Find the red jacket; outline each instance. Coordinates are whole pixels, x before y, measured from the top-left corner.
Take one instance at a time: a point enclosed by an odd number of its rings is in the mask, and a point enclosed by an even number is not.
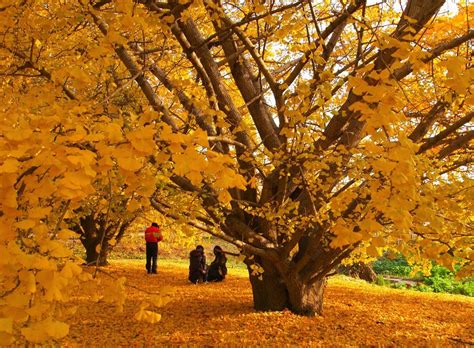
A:
[[[163,240],[163,237],[161,233],[159,228],[153,226],[149,226],[145,231],[145,238],[146,242],[159,242]]]

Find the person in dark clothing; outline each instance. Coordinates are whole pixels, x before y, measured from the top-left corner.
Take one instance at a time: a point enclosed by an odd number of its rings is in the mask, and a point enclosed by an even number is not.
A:
[[[215,246],[213,250],[215,257],[214,261],[210,264],[208,272],[208,277],[207,279],[209,282],[214,281],[223,281],[227,273],[226,263],[227,259],[224,252],[220,246]]]
[[[158,243],[164,239],[162,235],[159,227],[157,223],[153,222],[152,225],[145,230],[146,252],[146,269],[148,274],[156,274],[157,272]]]
[[[190,254],[189,276],[188,278],[192,283],[196,284],[199,282],[203,282],[207,281],[207,272],[206,257],[204,252],[204,248],[200,245],[198,245],[195,250],[191,251]]]

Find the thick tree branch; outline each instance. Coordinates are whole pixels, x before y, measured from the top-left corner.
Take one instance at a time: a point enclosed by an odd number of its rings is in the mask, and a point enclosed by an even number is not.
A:
[[[359,142],[365,122],[359,121],[360,112],[351,110],[351,106],[362,98],[350,91],[345,103],[340,108],[338,114],[331,119],[324,131],[324,139],[317,140],[316,147],[322,150],[326,149],[338,139],[342,137],[341,143],[350,148]],[[407,5],[400,20],[396,30],[390,36],[403,41],[406,33],[411,34],[417,34],[443,4],[444,0],[434,0],[430,1],[420,0],[410,0]],[[387,48],[379,52],[374,63],[374,70],[379,71],[390,67],[396,60],[393,54],[396,50],[395,48]],[[370,78],[370,74],[366,74],[364,80],[372,86],[379,82]],[[410,17],[415,24],[409,25],[415,29],[409,30],[408,22],[405,17]]]
[[[139,67],[132,57],[127,51],[123,45],[116,44],[114,49],[117,55],[128,70],[132,76],[136,76],[135,80],[152,107],[156,111],[161,113],[163,121],[167,123],[175,132],[178,128],[171,116],[167,108],[163,104],[159,97],[157,96],[152,87]],[[105,22],[92,12],[89,12],[97,26],[104,36],[107,35],[108,27]]]
[[[150,72],[156,77],[160,80],[167,89],[175,94],[178,98],[182,106],[192,115],[196,118],[196,121],[200,128],[206,131],[209,136],[216,136],[216,131],[212,124],[208,120],[200,109],[196,107],[189,97],[178,87],[172,83],[166,75],[166,73],[152,61],[149,67]]]
[[[197,73],[197,77],[201,80],[203,85],[205,89],[211,105],[213,105],[212,100],[216,100],[217,98],[210,79],[196,54],[191,47],[191,44],[189,43],[177,24],[176,23],[171,26],[171,30],[181,47],[186,56],[193,66]],[[217,107],[214,108],[217,109]]]
[[[473,138],[474,140],[474,129],[473,131],[469,131],[461,135],[456,138],[446,147],[440,151],[438,157],[442,159],[453,153],[455,151],[463,147],[468,144]]]
[[[256,255],[269,259],[267,258],[273,259],[269,251],[259,248],[237,239],[231,237],[225,234],[218,233],[214,231],[207,225],[199,221],[193,220],[187,220],[186,223],[187,224],[198,229],[207,233],[230,243],[236,246],[241,249],[243,254],[252,255]],[[155,200],[151,198],[150,202],[153,207],[162,214],[166,216],[175,220],[180,220],[180,216],[169,211],[165,209]]]
[[[474,39],[474,29],[471,29],[464,35],[454,39],[446,43],[440,45],[433,49],[428,57],[421,59],[422,62],[427,63],[433,60],[438,57],[443,53],[451,49],[459,46],[464,43]],[[395,71],[393,75],[396,80],[400,80],[408,75],[413,72],[413,67],[411,63],[407,63],[407,64]]]
[[[429,130],[436,120],[441,116],[448,106],[448,104],[444,102],[438,101],[431,109],[427,114],[423,115],[421,121],[409,136],[409,137],[413,142],[417,142],[421,141],[424,136]]]
[[[222,30],[211,35],[203,41],[203,45],[209,43],[224,32],[227,32],[231,30],[236,27],[239,27],[254,21],[257,21],[264,18],[287,10],[293,8],[297,8],[308,0],[301,0],[299,1],[275,8],[267,12],[257,15],[246,17],[240,21],[232,24],[229,26],[220,29]]]
[[[241,55],[236,55],[238,49],[231,35],[224,34],[220,36],[221,44],[228,60],[232,75],[242,96],[248,105],[248,109],[257,128],[265,146],[270,150],[273,151],[281,145],[280,140],[276,132],[276,126],[267,108],[262,99],[261,87],[257,84],[253,82],[254,78],[245,57]],[[238,29],[234,28],[238,36],[256,61],[261,71],[266,70],[263,73],[274,92],[277,104],[281,104],[282,100],[280,92],[277,85],[262,59],[258,54],[249,39]],[[221,13],[219,13],[220,18],[224,23],[229,24],[230,20]],[[223,32],[216,21],[214,21],[214,26],[217,32]],[[211,16],[217,12],[213,9],[209,9]],[[220,12],[224,12],[221,7]]]
[[[208,139],[208,141],[213,142],[221,142],[225,143],[239,147],[246,149],[246,146],[243,144],[239,142],[232,139],[227,138],[222,136],[209,136]]]
[[[221,79],[217,64],[214,60],[207,46],[203,46],[199,45],[204,41],[200,32],[193,21],[188,19],[184,22],[180,22],[179,26],[190,44],[195,47],[199,47],[195,51],[210,80],[218,100],[219,107],[228,117],[228,119],[232,126],[233,129],[239,126],[241,121],[241,117]],[[243,131],[239,131],[237,134],[237,140],[250,148],[250,141],[247,134]]]
[[[422,153],[435,146],[441,141],[447,137],[458,129],[470,122],[474,116],[474,112],[471,112],[466,115],[453,124],[442,131],[435,136],[425,140],[423,144],[419,149],[417,153]]]

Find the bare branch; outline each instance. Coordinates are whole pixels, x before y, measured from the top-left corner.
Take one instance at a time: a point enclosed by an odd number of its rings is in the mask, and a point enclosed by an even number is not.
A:
[[[227,138],[222,136],[209,136],[208,139],[208,141],[213,142],[223,142],[232,145],[240,147],[246,149],[247,147],[243,144],[239,142],[232,139]]]
[[[321,39],[325,40],[332,33],[366,2],[364,0],[357,0],[351,4],[347,9],[338,17],[330,24],[326,28],[321,34]],[[311,54],[316,51],[320,47],[318,46],[309,50],[305,52],[291,72],[283,84],[288,87],[292,84],[306,64]]]

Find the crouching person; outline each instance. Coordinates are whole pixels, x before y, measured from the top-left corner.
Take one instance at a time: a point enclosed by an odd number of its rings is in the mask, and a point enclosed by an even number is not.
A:
[[[196,284],[199,282],[207,282],[207,272],[206,259],[204,249],[201,245],[198,245],[195,250],[191,251],[190,254],[189,276],[188,278],[192,283]]]
[[[213,250],[215,256],[215,260],[211,264],[209,267],[207,280],[210,282],[213,281],[223,281],[227,273],[226,263],[227,259],[224,252],[220,246],[215,246]]]

